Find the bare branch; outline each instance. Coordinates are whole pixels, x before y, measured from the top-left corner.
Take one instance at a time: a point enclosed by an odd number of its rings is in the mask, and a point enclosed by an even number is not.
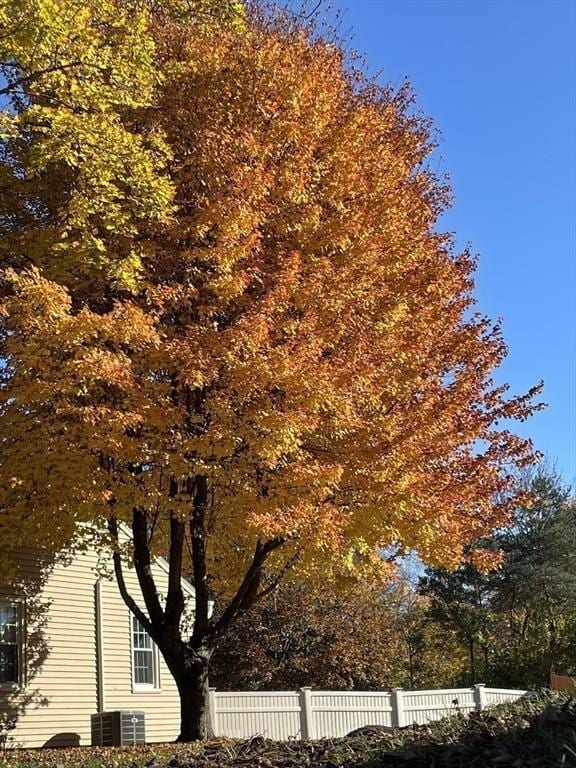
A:
[[[278,537],[264,543],[257,541],[252,561],[236,593],[221,616],[212,629],[211,635],[216,638],[222,635],[238,615],[253,605],[257,598],[263,565],[270,554],[285,543],[286,539]]]
[[[108,529],[112,537],[115,544],[115,548],[113,554],[113,562],[116,579],[120,593],[126,605],[132,613],[138,620],[149,634],[154,637],[156,633],[149,619],[146,615],[139,607],[129,592],[124,577],[121,556],[119,550],[118,525],[117,519],[111,516],[108,520]]]

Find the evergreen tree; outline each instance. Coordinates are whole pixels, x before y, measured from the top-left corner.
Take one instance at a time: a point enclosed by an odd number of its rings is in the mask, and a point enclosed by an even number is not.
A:
[[[533,474],[524,477],[521,482],[528,492],[529,501],[517,509],[510,524],[496,532],[490,539],[478,542],[478,547],[500,551],[503,556],[501,567],[484,574],[474,564],[474,547],[469,562],[455,571],[429,568],[420,583],[420,592],[430,597],[430,614],[444,626],[455,630],[469,656],[468,682],[482,681],[493,684],[522,687],[535,687],[546,685],[551,664],[568,673],[576,672],[576,506],[570,498],[570,490],[555,471],[544,465]]]
[[[499,574],[493,609],[498,612],[502,626],[501,638],[506,637],[508,643],[500,645],[495,672],[506,683],[512,669],[522,670],[524,683],[530,685],[546,683],[551,663],[567,671],[576,669],[576,505],[570,499],[570,490],[555,471],[542,467],[530,480],[532,503],[519,509],[511,526],[494,537],[494,544],[506,554]]]
[[[454,571],[443,568],[428,569],[425,577],[420,580],[419,591],[430,599],[430,614],[433,619],[446,629],[453,630],[468,654],[468,669],[463,682],[473,685],[478,682],[485,682],[488,671],[491,640],[492,610],[493,595],[491,575],[482,574],[470,561]]]

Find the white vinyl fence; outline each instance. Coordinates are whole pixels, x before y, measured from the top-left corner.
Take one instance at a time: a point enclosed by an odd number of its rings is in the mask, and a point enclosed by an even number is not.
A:
[[[382,725],[392,727],[402,727],[413,724],[424,724],[454,713],[480,712],[487,707],[531,695],[529,691],[488,688],[480,684],[470,688],[438,690],[406,691],[395,689],[391,691],[366,692],[348,691],[317,691],[310,688],[303,688],[296,692],[281,691],[231,692],[210,691],[210,709],[215,736],[235,738],[249,738],[258,734],[276,740],[329,738],[344,736],[354,729],[368,725]]]

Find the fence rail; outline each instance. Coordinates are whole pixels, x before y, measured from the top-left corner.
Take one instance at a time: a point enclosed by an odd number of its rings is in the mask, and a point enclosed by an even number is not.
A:
[[[343,736],[359,727],[374,725],[401,727],[438,720],[449,714],[479,712],[490,706],[515,700],[530,695],[530,691],[492,688],[479,684],[470,688],[435,690],[407,691],[397,688],[390,691],[361,692],[357,691],[318,691],[307,687],[294,691],[222,692],[210,689],[210,706],[213,729],[216,736],[235,738],[249,738],[258,734],[276,740],[330,738]]]

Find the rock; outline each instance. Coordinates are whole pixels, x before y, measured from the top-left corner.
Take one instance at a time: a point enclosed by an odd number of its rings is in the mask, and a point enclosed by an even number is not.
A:
[[[356,729],[347,734],[345,738],[354,737],[371,736],[387,734],[393,734],[397,732],[397,729],[393,727],[382,725],[367,725]]]

